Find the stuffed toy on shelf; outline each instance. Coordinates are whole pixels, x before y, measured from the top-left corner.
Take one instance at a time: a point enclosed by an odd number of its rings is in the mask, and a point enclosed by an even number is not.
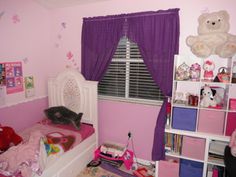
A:
[[[194,54],[198,57],[205,58],[211,55],[217,55],[223,58],[229,58],[235,55],[236,53],[236,35],[230,34],[229,31],[230,27],[229,20],[229,15],[227,11],[221,10],[221,11],[210,13],[204,13],[198,17],[198,35],[196,36],[191,35],[187,37],[186,42],[186,43],[190,48],[193,54]]]
[[[214,77],[214,72],[213,72],[215,68],[215,65],[213,61],[207,60],[206,60],[203,65],[204,73],[204,75],[203,76],[205,81],[213,81]]]

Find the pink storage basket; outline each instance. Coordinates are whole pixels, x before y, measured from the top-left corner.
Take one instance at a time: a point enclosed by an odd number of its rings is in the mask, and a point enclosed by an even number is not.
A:
[[[158,177],[179,177],[179,163],[170,161],[166,161],[160,160],[159,163],[158,173]]]
[[[227,123],[226,128],[226,136],[231,136],[232,132],[236,129],[236,113],[235,112],[232,112],[228,113]]]
[[[198,125],[198,129],[196,129],[200,132],[212,133],[213,134],[223,135],[224,129],[225,112],[221,111],[202,110],[201,110],[200,109],[199,116]]]
[[[205,139],[192,137],[188,136],[183,136],[182,149],[182,155],[185,156],[196,159],[203,160],[204,160],[205,148]]]
[[[231,98],[230,100],[229,98],[229,106],[230,110],[236,110],[236,99]]]

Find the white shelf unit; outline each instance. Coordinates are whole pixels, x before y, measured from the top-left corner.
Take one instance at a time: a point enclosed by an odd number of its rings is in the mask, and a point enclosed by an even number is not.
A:
[[[195,57],[191,57],[180,55],[176,55],[174,63],[173,82],[173,90],[171,104],[171,117],[169,123],[166,127],[165,132],[168,133],[186,136],[195,138],[204,139],[205,143],[204,158],[202,159],[193,158],[185,156],[180,153],[166,152],[166,156],[180,159],[184,159],[203,163],[203,170],[202,177],[207,177],[207,170],[210,165],[215,165],[220,167],[224,167],[224,161],[219,161],[213,160],[209,158],[209,149],[211,141],[219,141],[223,142],[228,143],[231,137],[227,134],[227,129],[228,115],[232,113],[234,114],[234,119],[236,119],[236,110],[232,110],[230,107],[230,99],[236,99],[236,83],[232,83],[232,80],[234,69],[232,69],[236,64],[236,56],[229,59],[221,58],[215,55],[213,55],[206,59],[199,58]],[[216,108],[208,107],[204,107],[200,106],[201,98],[200,91],[206,84],[215,89],[222,94],[221,92],[223,91],[221,106]],[[204,74],[203,65],[206,60],[210,60],[214,62],[215,66],[214,73],[214,78],[217,74],[220,67],[225,67],[230,74],[229,82],[211,82],[204,80],[203,76]],[[176,128],[173,124],[175,123],[173,119],[173,115],[178,109],[187,111],[192,110],[196,115],[195,126],[191,130],[179,128]],[[193,80],[189,79],[185,80],[179,80],[176,76],[176,69],[184,63],[188,66],[190,66],[195,63],[198,63],[201,67],[201,71],[199,80]],[[219,120],[220,129],[215,132],[211,132],[205,131],[207,125],[203,124],[205,117],[209,116],[212,114],[219,116]],[[198,101],[192,105],[189,105],[188,95],[192,95],[198,97]],[[214,126],[214,124],[210,124],[209,129]]]

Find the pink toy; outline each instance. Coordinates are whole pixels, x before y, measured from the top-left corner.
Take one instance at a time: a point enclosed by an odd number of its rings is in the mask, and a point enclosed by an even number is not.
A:
[[[214,77],[213,70],[215,69],[215,65],[214,62],[210,61],[211,60],[206,60],[203,65],[204,73],[204,80],[208,81],[212,81]]]
[[[235,158],[236,156],[236,129],[235,129],[231,136],[229,146],[231,149],[231,153]]]
[[[199,64],[197,63],[195,63],[191,65],[190,70],[190,77],[192,81],[199,81],[200,80],[200,76],[201,68]]]
[[[129,150],[126,150],[122,157],[110,157],[102,154],[100,150],[100,146],[94,153],[94,160],[96,160],[100,158],[103,158],[109,161],[121,161],[119,160],[123,161],[124,164],[128,171],[129,170],[130,170],[132,166],[133,162],[133,152]]]

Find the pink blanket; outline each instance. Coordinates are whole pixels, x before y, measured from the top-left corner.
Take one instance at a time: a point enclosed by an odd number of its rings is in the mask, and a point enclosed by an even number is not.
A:
[[[42,137],[43,139],[43,134],[39,131],[32,131],[28,140],[22,143],[17,146],[13,146],[7,150],[7,151],[0,155],[0,174],[2,174],[6,176],[19,176],[20,174],[24,177],[31,177],[33,172],[40,175],[42,174],[43,167],[40,163],[39,159],[40,153],[40,141]]]
[[[79,131],[69,126],[59,125],[52,124],[49,120],[46,119],[23,131],[18,134],[23,138],[23,142],[17,146],[13,146],[4,153],[0,155],[0,175],[11,176],[20,174],[24,177],[31,177],[33,173],[41,175],[45,167],[44,160],[48,156],[58,154],[60,155],[71,149],[77,145],[82,141],[89,136],[94,133],[94,129],[92,126],[85,124],[81,124],[81,127]]]

